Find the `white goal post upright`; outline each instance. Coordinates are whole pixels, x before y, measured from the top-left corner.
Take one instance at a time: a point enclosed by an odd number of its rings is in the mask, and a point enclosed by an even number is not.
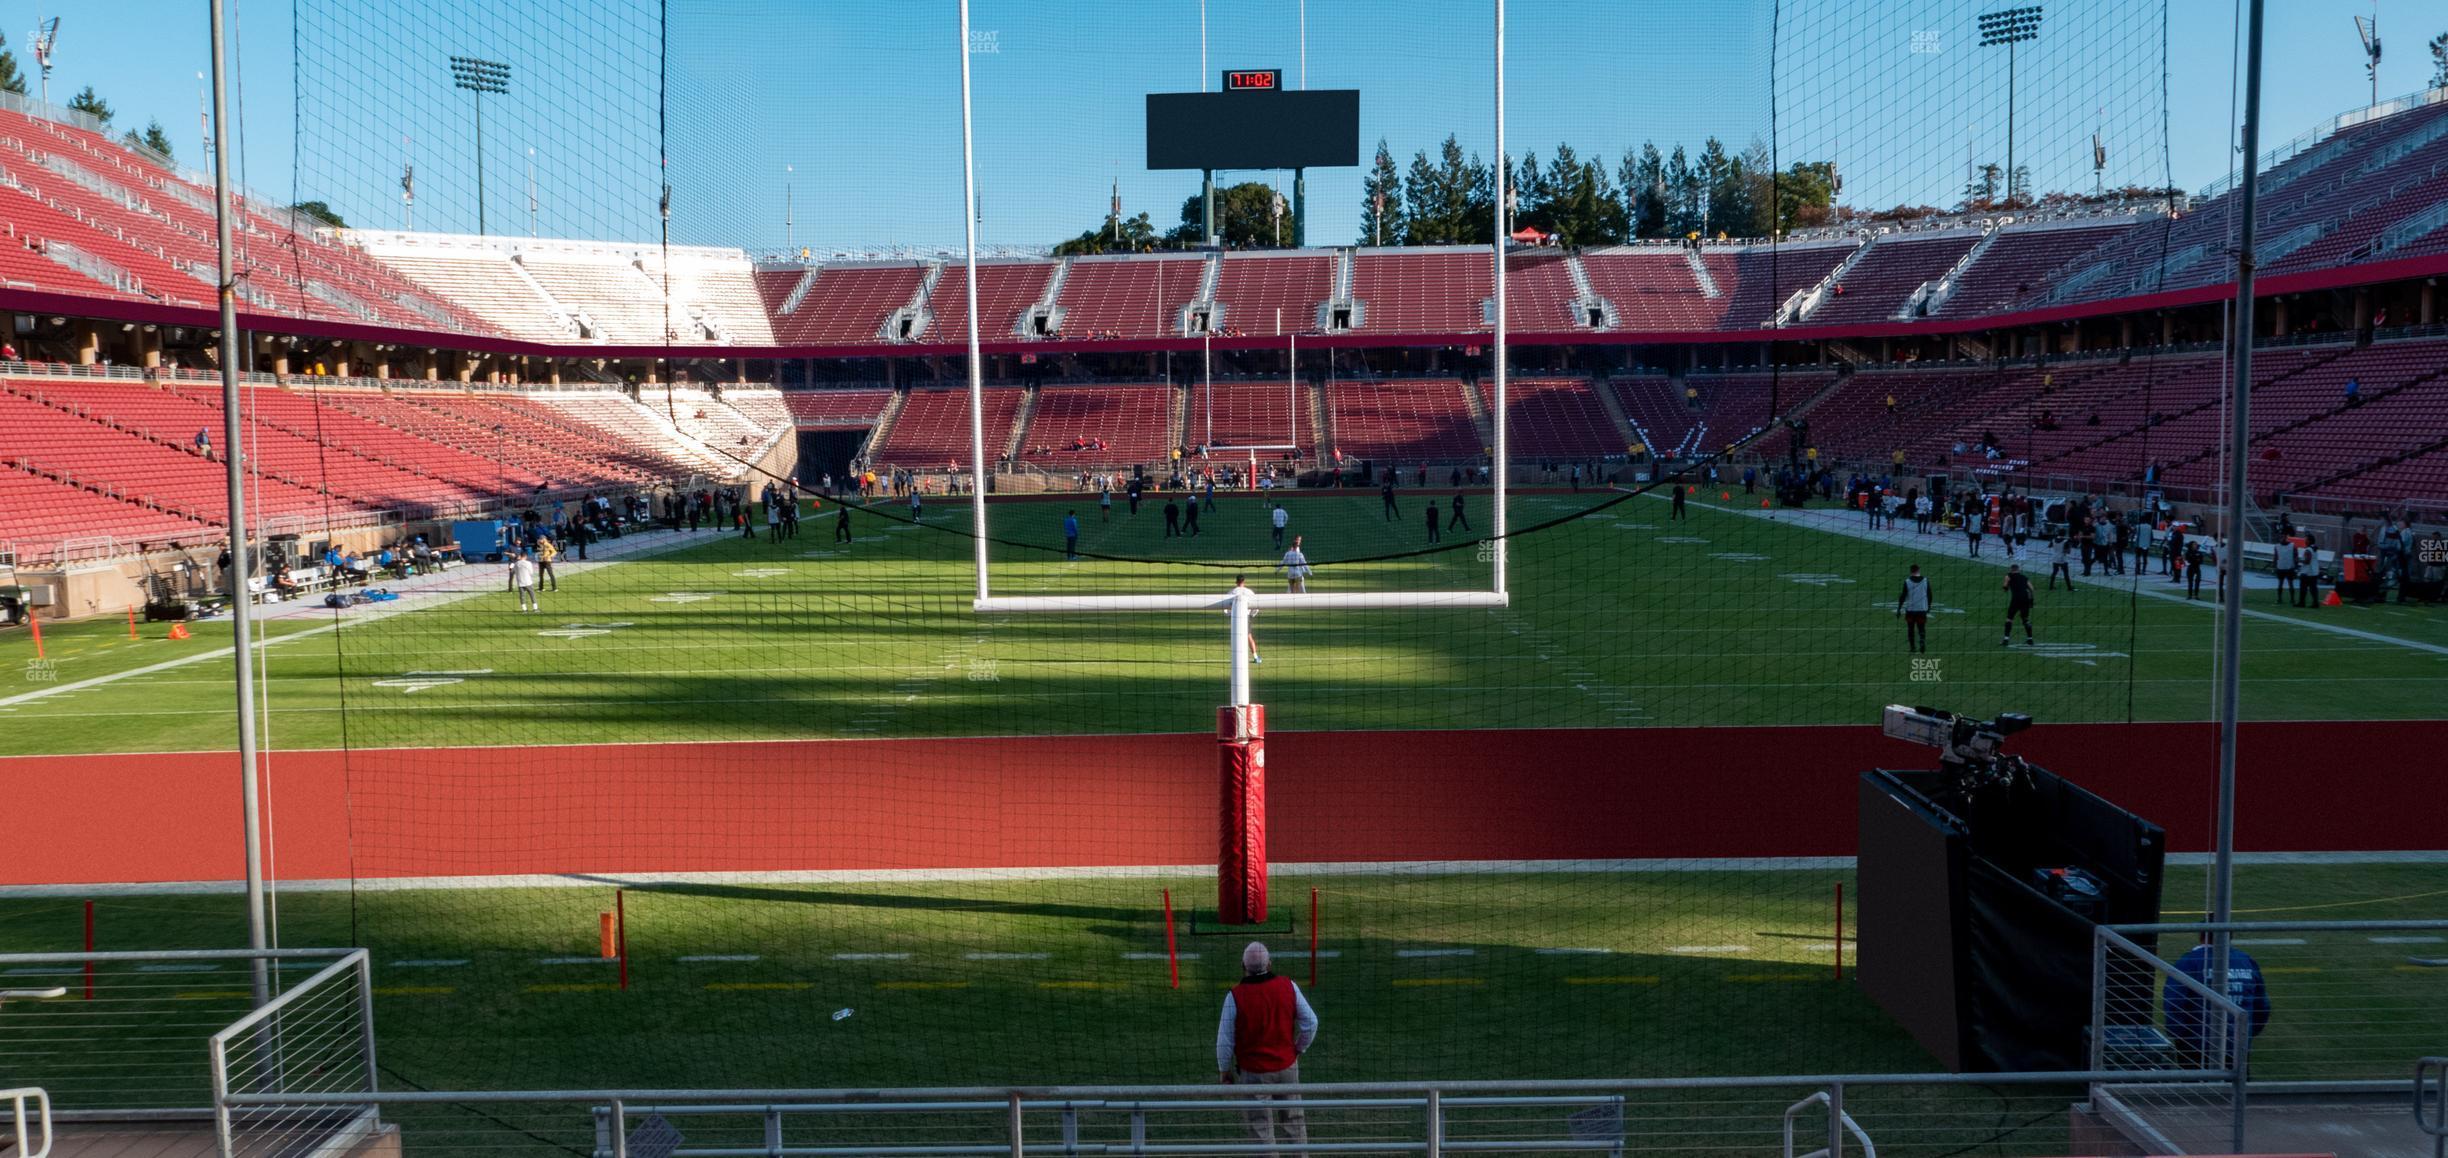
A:
[[[984,407],[976,267],[976,205],[969,53],[970,2],[959,3],[969,363],[976,587],[973,611],[979,614],[1092,614],[1227,611],[1230,672],[1227,703],[1219,710],[1218,737],[1223,754],[1224,831],[1219,860],[1219,918],[1229,925],[1265,920],[1264,706],[1255,702],[1251,691],[1250,620],[1257,611],[1347,610],[1484,610],[1508,607],[1508,496],[1506,259],[1510,190],[1499,189],[1493,210],[1493,444],[1490,448],[1493,511],[1487,558],[1493,566],[1486,590],[1261,594],[1241,585],[1219,593],[1001,596],[991,594],[986,503],[990,473],[984,443]],[[1494,0],[1495,141],[1499,182],[1505,166],[1503,106],[1504,0]],[[1288,376],[1293,448],[1297,448],[1299,399],[1296,335],[1288,335],[1292,361]],[[1212,356],[1205,371],[1209,433],[1212,437]],[[1212,325],[1204,337],[1211,352]]]

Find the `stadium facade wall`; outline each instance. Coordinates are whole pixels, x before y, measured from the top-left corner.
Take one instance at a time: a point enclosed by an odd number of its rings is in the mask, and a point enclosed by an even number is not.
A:
[[[1214,740],[1203,733],[1125,736],[305,751],[274,755],[276,877],[285,880],[530,874],[1068,868],[1212,863],[1216,846]],[[1873,767],[1927,767],[1930,752],[1852,726],[1287,733],[1272,735],[1271,858],[1280,863],[1851,856],[1855,774]],[[0,886],[233,880],[241,875],[238,796],[229,752],[0,759],[0,781],[10,785]],[[2448,744],[2448,721],[2247,723],[2239,780],[2239,849],[2262,852],[2431,850],[2448,847],[2433,770]],[[2018,752],[2166,826],[2175,852],[2208,848],[2216,733],[2209,723],[2042,725],[2014,742]]]

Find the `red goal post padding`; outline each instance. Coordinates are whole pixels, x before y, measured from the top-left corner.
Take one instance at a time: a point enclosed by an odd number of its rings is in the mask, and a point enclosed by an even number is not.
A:
[[[1219,707],[1217,732],[1220,775],[1221,818],[1218,875],[1218,921],[1228,925],[1261,923],[1267,919],[1266,799],[1263,704]]]

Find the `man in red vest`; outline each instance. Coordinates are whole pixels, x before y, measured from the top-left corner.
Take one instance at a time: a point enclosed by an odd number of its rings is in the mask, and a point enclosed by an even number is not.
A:
[[[1232,988],[1224,1002],[1216,1039],[1216,1054],[1222,1082],[1250,1084],[1298,1084],[1298,1060],[1314,1040],[1319,1020],[1292,980],[1272,974],[1269,950],[1262,942],[1251,942],[1241,957],[1246,977]],[[1307,1145],[1305,1118],[1296,1097],[1275,1096],[1289,1104],[1281,1112],[1269,1107],[1244,1111],[1252,1135],[1260,1145],[1274,1146],[1278,1134],[1296,1150]],[[1276,1158],[1270,1149],[1265,1158]]]

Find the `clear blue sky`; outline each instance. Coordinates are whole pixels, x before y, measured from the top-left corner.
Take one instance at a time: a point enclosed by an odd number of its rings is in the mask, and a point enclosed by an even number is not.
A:
[[[417,227],[474,231],[473,99],[450,88],[442,58],[459,51],[512,63],[514,93],[487,101],[485,150],[491,231],[527,232],[529,149],[534,149],[536,226],[542,234],[650,241],[655,234],[658,7],[650,0],[471,0],[373,5],[314,0],[291,0],[232,0],[243,98],[242,178],[267,195],[326,198],[358,225],[398,226],[400,165],[417,165]],[[1785,0],[1774,40],[1768,2],[1622,4],[1595,18],[1584,0],[1513,0],[1508,10],[1508,144],[1545,157],[1559,140],[1609,160],[1645,140],[1692,145],[1715,133],[1734,149],[1769,134],[1770,51],[1777,54],[1780,159],[1838,158],[1852,203],[1951,202],[1966,161],[2004,155],[2004,54],[1973,44],[1976,5],[1928,0]],[[788,186],[795,243],[817,248],[959,244],[957,32],[948,0],[883,5],[824,0],[674,0],[666,103],[674,241],[780,248]],[[1225,67],[1299,67],[1298,0],[1208,0],[1206,73],[1201,72],[1197,0],[976,0],[973,19],[982,241],[1046,245],[1100,220],[1118,178],[1125,209],[1170,225],[1197,176],[1140,169],[1144,92],[1191,89]],[[2228,171],[2235,6],[2227,0],[2168,0],[2167,156],[2160,156],[2160,10],[2125,0],[2060,0],[2016,65],[2017,153],[2041,187],[2089,185],[2091,133],[2110,147],[2109,179],[2200,186]],[[1364,148],[1385,137],[1401,159],[1452,132],[1482,154],[1492,149],[1488,4],[1310,0],[1307,33],[1308,84],[1361,89]],[[121,0],[65,16],[52,97],[94,84],[128,126],[159,118],[188,164],[201,160],[197,73],[206,66],[205,6],[192,0]],[[2271,146],[2368,99],[2350,18],[2368,3],[2271,4],[2263,139]],[[2431,73],[2422,42],[2448,27],[2448,8],[2384,0],[2383,97],[2415,90]],[[1311,173],[1312,242],[1348,243],[1360,227],[1359,172]],[[26,29],[58,8],[1,0],[10,47],[31,72]]]

